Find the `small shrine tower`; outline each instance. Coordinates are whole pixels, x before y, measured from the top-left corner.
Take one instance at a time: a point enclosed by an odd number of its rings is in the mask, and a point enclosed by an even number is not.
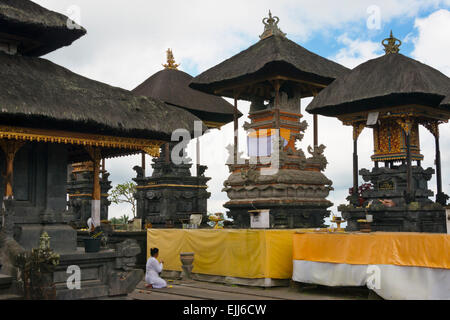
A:
[[[256,210],[269,211],[269,227],[278,228],[321,227],[329,213],[328,209],[333,204],[326,198],[332,189],[332,183],[323,173],[328,163],[324,155],[325,145],[319,145],[317,116],[314,120],[314,144],[308,148],[309,156],[296,147],[296,142],[301,141],[308,126],[301,113],[301,98],[315,96],[336,78],[347,73],[348,69],[309,51],[288,39],[278,26],[280,20],[269,12],[269,17],[263,19],[264,31],[258,42],[249,48],[201,74],[192,81],[190,87],[209,93],[234,99],[236,111],[239,98],[251,102],[249,117],[251,121],[243,126],[248,135],[248,159],[244,160],[238,152],[238,124],[235,118],[235,129],[234,146],[229,146],[230,158],[227,164],[231,174],[224,184],[224,190],[230,199],[225,205],[233,219],[236,227],[245,228],[250,226],[250,215]]]
[[[357,230],[357,219],[365,219],[367,213],[373,216],[372,230],[380,231],[445,232],[446,227],[444,206],[448,198],[442,191],[442,184],[439,139],[439,125],[450,119],[450,109],[439,104],[448,93],[450,85],[450,79],[439,71],[399,53],[401,41],[393,37],[392,31],[390,37],[381,42],[385,48],[385,55],[366,62],[355,68],[348,74],[338,79],[316,97],[306,110],[311,113],[337,117],[345,125],[353,126],[353,143],[354,147],[353,168],[353,185],[350,205],[338,207],[344,218],[348,220],[348,230]],[[374,152],[371,158],[374,163],[373,170],[361,169],[359,173],[365,182],[370,182],[372,188],[358,191],[358,137],[365,127],[373,130]],[[424,158],[420,150],[419,124],[423,126],[434,135],[436,143],[436,170],[432,168],[422,169],[421,162]],[[437,194],[435,203],[429,199],[434,193],[428,189],[428,182],[436,171]]]

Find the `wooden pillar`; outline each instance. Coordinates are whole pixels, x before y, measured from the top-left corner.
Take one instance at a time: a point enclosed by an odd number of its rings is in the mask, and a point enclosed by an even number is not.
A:
[[[318,116],[319,115],[315,114],[313,116],[313,145],[315,149],[318,145]],[[313,92],[314,99],[317,95],[317,93],[315,89]]]
[[[275,117],[276,129],[278,129],[279,130],[281,125],[280,122],[280,90],[281,84],[279,80],[275,80],[274,82],[275,94],[275,99],[274,103],[275,111]],[[281,134],[280,131],[279,134]]]
[[[358,144],[357,144],[359,136],[364,128],[364,124],[355,124],[357,123],[353,124],[353,195],[357,195],[358,193],[358,186],[359,188],[358,179]]]
[[[238,95],[235,91],[234,98],[234,143],[234,162],[235,166],[237,164],[238,154],[238,145],[239,141],[238,136],[238,105],[237,101],[238,99]]]
[[[104,175],[106,172],[105,158],[102,158],[102,166],[101,164],[102,172],[102,180],[104,177]]]
[[[25,143],[21,141],[11,140],[0,139],[0,146],[5,153],[6,163],[6,172],[4,177],[5,181],[5,191],[4,195],[5,199],[13,199],[13,180],[14,162],[15,156],[17,152]]]
[[[440,194],[442,193],[442,182],[441,163],[440,147],[439,136],[439,128],[437,124],[436,126],[435,145],[435,149],[436,155],[435,159],[436,163],[436,169],[437,189],[437,193]]]
[[[146,163],[145,156],[146,154],[143,150],[141,153],[141,166],[143,171],[143,175],[145,178],[146,174]]]
[[[409,132],[405,131],[406,137],[406,146],[407,152],[406,156],[407,174],[407,190],[408,196],[412,197],[412,170],[411,151],[410,140],[410,136]]]
[[[171,144],[167,143],[165,145],[165,162],[166,164],[170,164],[170,145]]]
[[[313,124],[314,137],[313,139],[314,147],[315,149],[318,145],[318,116],[319,115],[315,114],[313,116]]]
[[[92,160],[93,164],[93,187],[91,207],[91,217],[95,228],[96,227],[100,226],[100,214],[101,194],[100,179],[99,181],[100,171],[100,163],[102,158],[101,153],[101,149],[97,147],[86,147],[86,151],[87,150]]]
[[[201,163],[200,156],[200,137],[197,137],[196,146],[196,175],[199,176],[199,168]]]
[[[447,195],[443,193],[442,184],[442,174],[441,163],[440,144],[439,137],[440,139],[439,128],[439,123],[435,124],[434,132],[435,140],[435,149],[436,157],[435,155],[436,173],[436,179],[437,187],[436,202],[444,206],[448,205],[447,204],[448,196]]]
[[[358,194],[358,157],[357,142],[358,138],[356,137],[353,142],[353,194]]]

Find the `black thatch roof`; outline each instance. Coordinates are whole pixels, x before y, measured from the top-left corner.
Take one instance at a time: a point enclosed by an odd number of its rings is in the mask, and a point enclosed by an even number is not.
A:
[[[349,73],[337,79],[317,96],[306,109],[309,113],[332,116],[389,107],[411,104],[420,104],[437,108],[450,89],[450,79],[439,71],[431,67],[398,53],[391,53],[368,61],[358,66]]]
[[[6,37],[19,43],[18,51],[23,55],[34,56],[40,56],[53,51],[61,47],[70,45],[74,41],[86,34],[86,30],[79,26],[71,29],[68,26],[68,17],[63,15],[46,9],[31,1],[25,0],[0,0],[0,32],[2,38]],[[69,25],[74,25],[71,20]]]
[[[138,97],[129,91],[104,84],[81,76],[51,62],[40,58],[15,56],[0,53],[0,124],[6,125],[59,130],[149,139],[157,139],[169,141],[173,130],[183,128],[193,132],[194,120],[201,121],[197,117],[182,109],[167,105],[158,100],[145,97]]]
[[[445,99],[442,101],[440,107],[446,109],[450,109],[450,92],[449,92]]]
[[[349,69],[309,51],[290,40],[280,35],[273,35],[260,41],[246,50],[234,56],[194,78],[190,85],[190,87],[212,94],[219,89],[236,83],[240,81],[251,81],[263,75],[282,75],[291,77],[324,85],[329,85],[334,79],[347,73]]]
[[[153,75],[132,91],[137,95],[141,95],[161,100],[168,104],[186,109],[204,121],[212,121],[226,124],[233,121],[234,107],[225,100],[219,97],[204,93],[190,88],[189,84],[193,77],[182,71],[175,69],[165,69],[158,72]],[[239,116],[243,115],[239,112]]]

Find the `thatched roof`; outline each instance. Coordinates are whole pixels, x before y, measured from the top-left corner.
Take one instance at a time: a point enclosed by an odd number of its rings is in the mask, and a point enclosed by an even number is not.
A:
[[[194,114],[202,120],[223,123],[225,124],[233,121],[234,107],[225,100],[219,97],[204,93],[190,88],[189,85],[193,77],[182,71],[175,69],[165,69],[158,72],[153,75],[132,91],[137,95],[141,95],[161,100],[168,104],[183,108]]]
[[[180,128],[185,128],[193,132],[194,121],[199,119],[190,113],[182,109],[167,105],[160,101],[145,97],[138,97],[129,91],[85,78],[47,60],[39,58],[15,56],[0,53],[0,124],[6,125],[69,131],[148,139],[157,139],[169,141],[173,130]]]
[[[336,78],[342,76],[348,72],[348,69],[338,64],[311,52],[300,46],[294,42],[280,35],[273,35],[260,41],[246,50],[234,56],[194,78],[190,85],[191,87],[211,94],[215,93],[214,91],[234,84],[238,82],[250,82],[264,75],[282,75],[301,80],[317,83],[325,86],[330,84]]]
[[[36,56],[40,56],[53,51],[61,47],[70,45],[75,40],[86,34],[86,30],[79,26],[71,29],[67,26],[75,26],[74,22],[70,20],[66,16],[46,9],[31,1],[25,0],[0,0],[0,30],[1,38],[7,37],[10,40],[16,40],[19,44],[18,52],[23,55]]]
[[[450,92],[449,92],[445,99],[442,101],[440,107],[446,109],[450,109]]]
[[[350,113],[411,104],[420,104],[437,108],[450,89],[450,79],[439,71],[431,67],[398,53],[391,53],[368,61],[360,65],[347,74],[337,79],[317,96],[306,109],[310,113],[332,116]]]

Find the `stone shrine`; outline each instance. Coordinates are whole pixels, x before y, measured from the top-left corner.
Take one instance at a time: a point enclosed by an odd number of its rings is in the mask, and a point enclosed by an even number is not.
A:
[[[251,102],[249,117],[251,122],[244,125],[248,138],[248,159],[244,160],[238,152],[238,123],[236,117],[234,124],[234,146],[229,146],[230,157],[227,163],[231,175],[224,183],[224,189],[230,200],[223,206],[229,210],[227,214],[232,217],[236,228],[250,228],[250,214],[257,210],[270,210],[270,228],[289,228],[320,227],[324,225],[324,220],[330,213],[328,209],[333,204],[326,198],[332,189],[332,183],[323,173],[328,163],[324,155],[325,146],[318,143],[318,119],[314,117],[314,145],[307,148],[309,155],[296,147],[296,143],[301,141],[308,124],[301,120],[301,98],[314,96],[331,83],[335,78],[349,72],[345,67],[314,54],[288,39],[278,26],[279,18],[274,16],[269,11],[269,17],[262,20],[265,28],[259,42],[249,48],[199,75],[189,84],[193,88],[205,92],[234,99],[236,111],[238,98]]]

